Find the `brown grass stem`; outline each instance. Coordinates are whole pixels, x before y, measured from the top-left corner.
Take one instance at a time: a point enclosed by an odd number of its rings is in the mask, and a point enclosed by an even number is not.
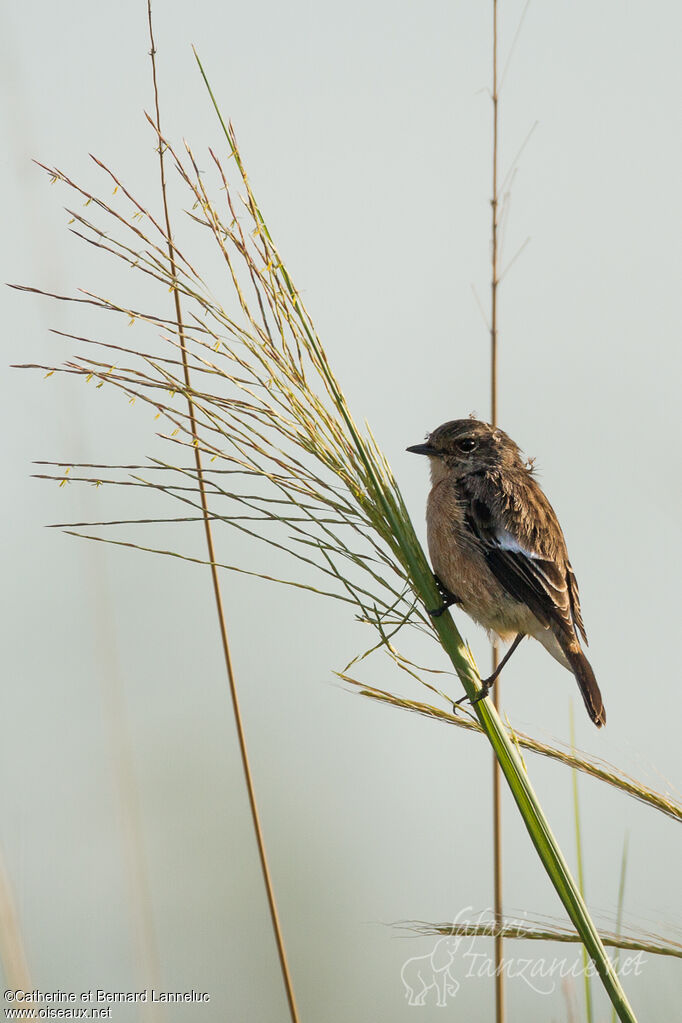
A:
[[[0,960],[2,964],[5,981],[8,987],[15,990],[31,991],[33,987],[30,976],[18,917],[12,890],[2,850],[0,850]]]
[[[252,821],[285,990],[292,1023],[298,1023],[299,1019],[283,937],[256,799],[230,648],[219,579],[203,470],[194,402],[191,395],[191,379],[178,281],[178,273],[168,204],[164,157],[165,147],[161,131],[160,104],[156,65],[156,50],[153,31],[151,0],[147,5],[155,110],[155,128],[157,132],[160,180],[171,279],[174,285],[173,294],[177,330],[188,408],[190,434],[193,444],[197,488],[200,498],[207,550],[224,660],[229,686],[245,782],[247,790]]]
[[[117,618],[111,606],[105,573],[105,560],[100,550],[94,549],[88,560],[91,579],[89,588],[94,604],[95,635],[101,666],[102,690],[109,744],[120,814],[120,835],[125,861],[136,968],[144,986],[158,988],[162,987],[158,946],[143,839],[142,816],[139,791],[136,779],[123,681],[113,623]],[[158,1022],[166,1018],[164,1007],[149,1000],[141,1010],[145,1019]]]
[[[493,72],[492,101],[493,109],[491,254],[490,381],[491,425],[497,426],[498,382],[498,302],[499,268],[498,245],[498,142],[499,120],[498,69],[498,1],[493,0]],[[495,974],[495,1001],[496,1023],[505,1023],[505,999],[504,976],[501,966],[503,959],[503,941],[501,925],[503,914],[503,866],[501,769],[498,758],[493,750],[492,760],[493,862],[493,895],[495,918],[498,924],[494,938]],[[499,662],[499,645],[494,639],[492,643],[492,671],[496,672]],[[500,693],[501,679],[498,678],[493,691],[493,701],[496,711],[500,711]]]
[[[573,768],[572,773],[572,782],[574,813],[574,824],[576,844],[576,853],[578,882],[581,894],[585,899],[585,882],[583,848],[578,779],[577,771]],[[586,950],[583,945],[582,953],[584,969],[585,1009],[587,1023],[594,1023],[592,992],[588,967],[589,961]],[[575,733],[573,707],[572,703],[569,707],[571,750],[575,752]]]

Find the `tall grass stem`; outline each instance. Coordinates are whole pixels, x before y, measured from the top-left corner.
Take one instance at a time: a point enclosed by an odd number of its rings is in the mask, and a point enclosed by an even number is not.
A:
[[[490,385],[491,423],[493,427],[497,426],[498,384],[498,361],[497,356],[498,334],[498,310],[497,297],[499,280],[498,249],[498,141],[499,119],[498,70],[498,1],[493,0],[493,75],[492,94],[493,116],[492,169],[492,195],[491,254]],[[492,767],[493,852],[494,911],[497,924],[494,941],[495,977],[495,1001],[496,1023],[505,1023],[505,996],[504,973],[502,967],[504,954],[501,922],[503,918],[503,855],[501,773],[498,757],[493,752]],[[496,672],[499,662],[499,645],[494,638],[491,645],[492,661],[492,672]],[[501,679],[497,678],[493,693],[494,708],[499,712]]]
[[[622,922],[624,902],[626,877],[629,845],[629,836],[626,834],[624,841],[622,854],[617,906],[616,937],[620,939],[622,931]],[[620,958],[618,947],[614,956],[614,968],[618,974]],[[612,1012],[612,1023],[616,1023],[615,1008]]]
[[[573,802],[574,810],[574,823],[576,847],[578,882],[581,894],[585,899],[585,889],[582,834],[577,771],[573,767],[572,774]],[[588,969],[589,962],[586,948],[583,945],[583,955],[585,995],[585,1007],[587,1023],[594,1023],[591,981]],[[575,753],[575,732],[573,706],[572,702],[569,706],[571,748]]]
[[[22,990],[28,992],[33,989],[14,898],[2,850],[0,848],[0,960],[2,964],[6,985],[13,990]]]
[[[180,297],[175,247],[173,243],[167,194],[164,157],[165,147],[161,130],[160,105],[156,66],[156,50],[153,31],[151,0],[148,0],[148,16],[155,109],[155,116],[158,145],[160,180],[171,278],[174,284],[173,291],[176,325],[187,397],[190,433],[193,441],[194,459],[214,596],[219,626],[223,654],[230,692],[245,782],[267,899],[290,1016],[293,1023],[299,1023],[299,1016],[267,857],[248,754],[246,738],[239,702],[219,579],[200,450],[194,403],[191,396],[191,380]]]

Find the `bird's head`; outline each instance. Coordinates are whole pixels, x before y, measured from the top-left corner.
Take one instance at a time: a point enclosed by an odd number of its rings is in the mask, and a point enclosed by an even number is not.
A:
[[[518,447],[505,432],[486,423],[472,418],[449,421],[440,426],[428,435],[425,443],[408,447],[407,451],[430,456],[433,481],[453,472],[458,476],[481,470],[496,468],[509,468],[522,464]]]

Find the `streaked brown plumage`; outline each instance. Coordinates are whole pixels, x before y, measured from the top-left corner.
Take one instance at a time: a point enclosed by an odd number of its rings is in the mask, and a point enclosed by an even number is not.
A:
[[[435,575],[452,598],[478,623],[504,640],[529,635],[540,641],[550,654],[575,675],[590,717],[598,727],[606,723],[605,711],[594,673],[581,648],[580,639],[587,640],[580,609],[578,588],[557,517],[517,447],[504,431],[472,418],[448,422],[431,433],[425,443],[407,449],[430,457],[432,487],[427,506],[428,545]]]

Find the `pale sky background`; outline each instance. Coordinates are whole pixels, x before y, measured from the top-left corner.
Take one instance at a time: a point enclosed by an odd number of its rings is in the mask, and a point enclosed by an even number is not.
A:
[[[162,988],[209,991],[210,1005],[169,1010],[164,1021],[281,1021],[287,1016],[254,845],[206,572],[177,562],[80,541],[43,528],[48,522],[136,513],[136,496],[30,480],[33,459],[137,462],[159,448],[151,415],[70,381],[6,369],[1,376],[7,522],[2,534],[4,683],[0,691],[0,836],[34,984],[42,988],[132,990],[152,984],[137,953],[135,906],[118,792],[115,737],[127,736],[126,766],[141,813],[143,846]],[[531,237],[503,284],[500,306],[500,423],[538,464],[541,480],[561,519],[580,586],[593,663],[609,713],[605,731],[592,728],[571,677],[538,646],[524,645],[505,675],[503,706],[515,726],[541,738],[569,741],[569,705],[575,705],[577,744],[660,789],[680,789],[679,552],[680,9],[672,3],[581,3],[530,4],[502,90],[501,166],[503,177],[535,121],[514,180],[503,264]],[[422,537],[428,472],[404,449],[447,418],[488,413],[488,336],[471,288],[488,302],[491,3],[214,4],[168,1],[155,10],[166,133],[202,152],[223,142],[190,49],[197,45],[223,110],[235,124],[254,189],[358,419],[368,419],[392,463]],[[401,964],[434,944],[386,926],[405,918],[443,921],[491,905],[490,752],[484,740],[348,695],[332,675],[366,644],[367,634],[341,606],[241,577],[224,577],[225,603],[263,825],[302,1021],[491,1019],[493,981],[466,977],[448,1009],[407,1007],[400,975]],[[157,208],[154,140],[142,114],[152,103],[145,4],[4,2],[1,15],[3,279],[70,293],[81,287],[108,288],[110,267],[68,236],[65,197],[30,161],[33,156],[94,184],[89,151],[115,166],[133,189]],[[581,781],[587,900],[599,923],[613,924],[623,839],[630,835],[625,922],[680,940],[680,831],[672,821],[587,778]],[[100,320],[5,289],[1,293],[5,363],[60,360],[66,344],[47,329],[94,330]],[[512,915],[564,917],[505,793],[505,905]],[[641,1020],[670,1018],[682,995],[679,963],[650,958],[625,987]],[[571,865],[575,866],[571,781],[567,770],[527,757],[531,778]],[[508,984],[509,1020],[567,1020],[565,994],[537,995],[517,979]],[[228,533],[218,536],[223,559],[266,566],[267,555]],[[501,2],[501,65],[525,5]],[[508,943],[507,955],[576,959],[576,950]],[[376,661],[373,681],[423,699],[424,692]],[[485,636],[460,614],[455,619],[484,667],[488,658]],[[147,526],[169,547],[186,534]],[[596,1019],[611,1017],[595,983]],[[146,1019],[138,1011],[118,1009],[116,1021]],[[112,727],[117,705],[124,710],[123,732]]]

